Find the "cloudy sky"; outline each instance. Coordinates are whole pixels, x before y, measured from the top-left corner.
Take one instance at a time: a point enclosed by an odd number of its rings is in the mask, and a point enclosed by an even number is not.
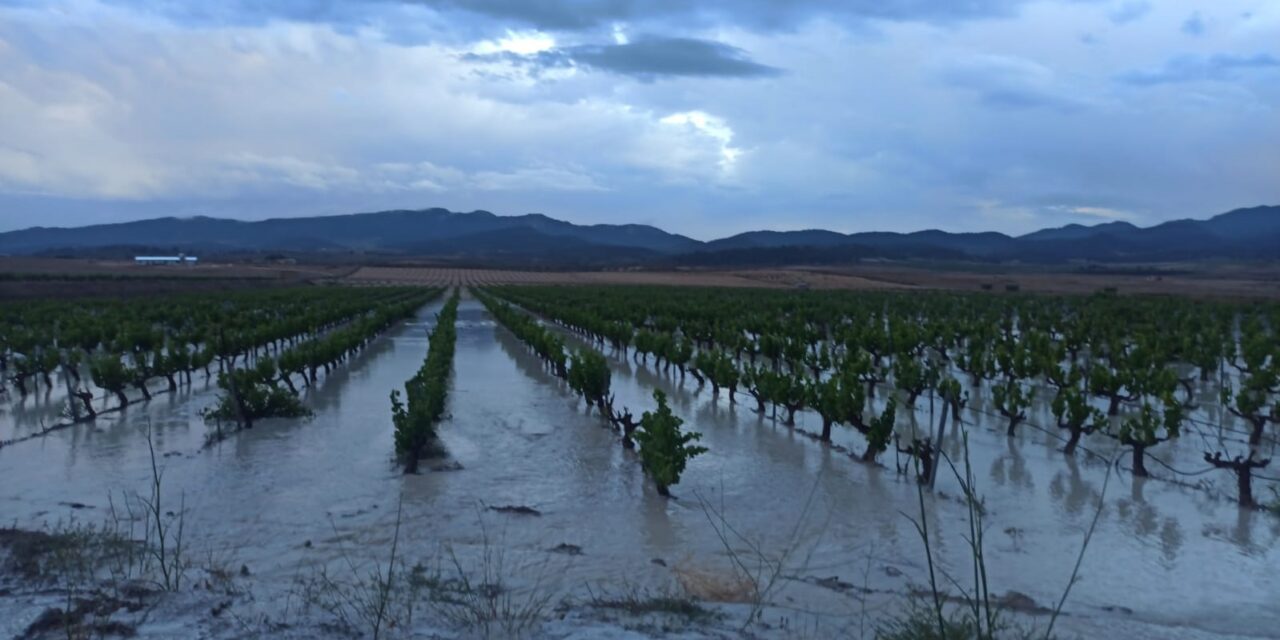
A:
[[[0,229],[76,225],[165,215],[258,218],[436,206],[510,214],[539,212],[576,222],[645,222],[704,239],[752,229],[1027,231],[1044,226],[1122,219],[1145,225],[1179,217],[1204,217],[1236,207],[1280,203],[1280,2],[1273,0],[509,0],[0,0]]]

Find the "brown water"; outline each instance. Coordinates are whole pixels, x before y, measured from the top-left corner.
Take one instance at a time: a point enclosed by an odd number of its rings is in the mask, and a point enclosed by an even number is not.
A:
[[[617,402],[639,412],[652,406],[652,389],[663,389],[688,427],[702,432],[710,453],[694,460],[669,501],[658,496],[640,470],[638,459],[507,331],[496,326],[477,300],[463,298],[449,417],[440,435],[459,470],[404,477],[393,464],[388,394],[420,367],[435,304],[381,338],[305,397],[317,413],[312,419],[266,421],[209,449],[200,448],[208,429],[197,412],[212,402],[215,391],[202,385],[36,440],[0,449],[0,521],[26,527],[103,517],[109,494],[144,489],[151,473],[144,435],[149,425],[163,460],[165,490],[171,502],[184,493],[193,548],[219,553],[253,569],[256,609],[269,612],[287,607],[295,578],[310,567],[385,556],[395,528],[397,500],[403,495],[400,552],[409,559],[437,558],[446,546],[466,560],[500,549],[511,580],[581,597],[587,588],[671,587],[675,568],[727,574],[730,561],[701,501],[712,504],[744,539],[731,544],[746,558],[752,545],[774,555],[793,549],[765,615],[773,636],[791,636],[781,620],[855,637],[870,619],[899,606],[910,587],[928,584],[921,541],[906,515],[919,516],[915,481],[895,471],[892,452],[870,467],[749,410],[755,404],[743,395],[737,405],[616,354],[611,358]],[[1111,478],[1100,522],[1059,629],[1088,637],[1183,638],[1280,637],[1280,518],[1243,512],[1215,495],[1233,486],[1228,475],[1208,474],[1208,489],[1134,478],[1122,471]],[[972,465],[987,506],[987,567],[993,592],[1018,591],[1052,607],[1066,584],[1105,477],[1106,464],[1087,455],[1068,461],[1057,450],[1059,441],[1029,428],[1010,442],[997,421],[967,411]],[[968,585],[968,523],[957,482],[943,472],[935,494],[924,495],[939,564]],[[1203,442],[1188,438],[1155,451],[1176,466],[1193,470]],[[564,637],[595,621],[574,615],[543,627],[548,637]],[[856,592],[843,593],[812,583],[830,577],[873,590],[865,608]],[[4,432],[20,434],[35,409],[9,412]],[[496,513],[486,506],[531,506],[540,516]],[[836,441],[860,453],[860,435],[839,430]],[[1084,444],[1105,456],[1115,448],[1103,438],[1091,437]],[[922,429],[929,425],[928,399],[920,399],[916,416]],[[577,557],[548,552],[561,543],[581,547]],[[797,427],[816,431],[817,416],[801,413]],[[1031,421],[1048,425],[1043,406]],[[959,457],[959,439],[952,438],[948,450]],[[734,628],[732,619],[707,634]]]

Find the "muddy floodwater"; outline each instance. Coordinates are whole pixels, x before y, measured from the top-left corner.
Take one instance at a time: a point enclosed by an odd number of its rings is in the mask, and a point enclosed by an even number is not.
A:
[[[582,604],[594,594],[633,590],[662,593],[734,575],[733,563],[758,553],[786,559],[770,581],[769,605],[750,633],[766,637],[860,637],[929,581],[922,543],[909,517],[920,517],[915,478],[897,471],[892,450],[871,467],[802,434],[820,428],[817,416],[801,412],[795,429],[755,413],[750,397],[728,398],[609,350],[616,403],[639,413],[653,407],[653,390],[666,391],[686,428],[700,431],[709,453],[692,461],[670,500],[659,497],[640,469],[638,458],[510,333],[496,324],[476,299],[463,296],[449,413],[439,433],[448,455],[420,475],[404,476],[393,463],[389,395],[421,366],[436,304],[382,337],[303,395],[316,415],[306,420],[267,420],[206,449],[207,426],[198,412],[213,402],[217,390],[198,376],[193,386],[78,426],[0,449],[0,525],[33,528],[106,518],[112,496],[145,490],[152,476],[145,434],[150,429],[162,469],[165,500],[176,509],[184,499],[190,553],[247,569],[250,598],[241,598],[242,620],[295,621],[276,635],[316,636],[297,611],[299,578],[322,568],[374,562],[387,555],[399,521],[398,554],[411,562],[472,564],[497,556],[506,582],[570,602],[549,612],[534,634],[547,637],[626,637],[626,621],[595,615]],[[1137,480],[1121,468],[1101,493],[1115,445],[1096,435],[1083,444],[1098,455],[1064,459],[1058,439],[1029,427],[1008,440],[1002,423],[981,412],[990,402],[978,397],[963,416],[977,486],[985,501],[988,581],[994,594],[1016,592],[1030,598],[1019,621],[1042,627],[1067,583],[1101,495],[1104,507],[1058,628],[1064,637],[1183,638],[1280,638],[1280,517],[1240,510],[1229,500],[1233,479],[1221,471],[1184,478],[1152,463],[1152,473],[1179,481]],[[944,468],[935,490],[923,495],[938,563],[963,586],[972,583],[967,509],[954,476]],[[9,399],[0,415],[0,435],[11,439],[58,420],[59,402]],[[710,604],[725,616],[667,632],[687,637],[734,637],[748,604]],[[1199,470],[1205,427],[1152,451],[1173,468]],[[1,604],[0,634],[17,635],[37,613],[12,600]],[[195,635],[238,637],[249,627],[210,622],[194,611],[185,622]],[[423,619],[416,634],[467,635],[441,621]],[[862,437],[847,430],[836,433],[836,442],[860,454]],[[913,420],[931,430],[928,398],[919,399]],[[949,425],[948,452],[962,459],[960,429]],[[1030,422],[1050,425],[1046,406],[1038,406]],[[1274,497],[1269,482],[1254,488],[1263,501]]]

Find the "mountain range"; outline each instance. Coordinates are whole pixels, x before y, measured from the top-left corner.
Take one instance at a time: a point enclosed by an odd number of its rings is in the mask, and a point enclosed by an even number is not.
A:
[[[122,255],[151,252],[226,255],[320,255],[394,259],[413,258],[507,266],[579,267],[662,266],[773,266],[787,264],[839,264],[866,259],[1008,261],[1039,263],[1088,262],[1147,262],[1205,260],[1280,260],[1280,206],[1261,206],[1227,212],[1205,220],[1176,220],[1145,228],[1118,221],[1089,226],[1073,224],[1013,237],[1000,233],[953,233],[930,229],[913,233],[865,232],[846,234],[820,229],[793,231],[754,231],[705,242],[644,225],[578,225],[539,214],[501,216],[485,211],[462,213],[439,208],[247,221],[206,217],[171,217],[71,228],[34,227],[0,234],[0,255]]]

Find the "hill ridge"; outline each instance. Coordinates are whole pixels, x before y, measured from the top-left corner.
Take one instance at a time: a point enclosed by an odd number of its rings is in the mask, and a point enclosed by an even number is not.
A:
[[[1091,225],[1069,224],[1015,236],[992,231],[957,233],[932,228],[906,233],[874,231],[843,233],[819,228],[786,231],[756,230],[704,242],[641,223],[576,224],[539,213],[503,216],[482,209],[460,213],[443,208],[404,209],[250,221],[206,216],[164,217],[77,227],[34,227],[0,234],[0,254],[18,255],[79,254],[129,246],[220,253],[292,252],[303,253],[370,253],[427,257],[467,256],[470,260],[526,260],[543,264],[650,265],[770,264],[806,258],[803,249],[813,249],[811,259],[824,262],[877,258],[1044,262],[1088,261],[1113,262],[1192,260],[1280,260],[1280,205],[1239,208],[1202,220],[1181,218],[1142,228],[1122,220]]]

